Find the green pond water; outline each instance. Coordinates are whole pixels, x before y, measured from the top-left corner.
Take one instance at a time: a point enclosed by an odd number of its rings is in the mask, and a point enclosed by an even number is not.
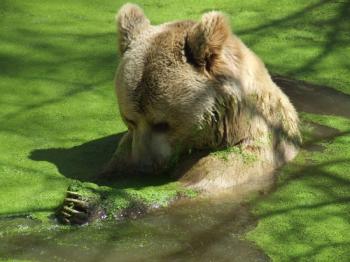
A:
[[[28,218],[10,218],[0,220],[1,233],[0,238],[0,257],[13,261],[13,259],[40,261],[269,261],[265,255],[251,243],[242,238],[243,234],[255,227],[256,221],[249,211],[248,206],[242,201],[250,195],[265,194],[272,184],[271,179],[257,184],[243,187],[216,197],[204,197],[194,200],[181,200],[170,207],[156,210],[137,219],[120,222],[102,222],[80,227],[70,227],[53,224],[49,226]]]
[[[169,207],[156,209],[138,218],[124,221],[105,221],[83,226],[64,226],[59,224],[53,219],[48,223],[26,217],[4,217],[0,219],[0,259],[7,261],[246,261],[269,261],[268,257],[253,243],[245,239],[245,234],[255,228],[258,222],[250,210],[250,206],[255,200],[260,199],[275,189],[275,180],[279,172],[275,176],[247,185],[232,189],[215,196],[204,196],[193,199],[181,199]],[[333,90],[311,85],[304,85],[280,77],[275,79],[292,99],[299,111],[314,114],[337,115],[350,118],[350,101],[349,96]],[[312,137],[325,140],[330,139],[340,131],[336,129],[316,124],[311,124],[313,129]],[[323,152],[324,146],[306,142],[303,149],[306,152]]]

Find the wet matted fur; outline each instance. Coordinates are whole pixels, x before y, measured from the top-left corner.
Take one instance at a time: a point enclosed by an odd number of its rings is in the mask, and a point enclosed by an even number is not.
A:
[[[210,191],[245,183],[271,173],[276,168],[295,157],[301,140],[298,126],[299,122],[297,113],[287,97],[272,80],[262,61],[236,36],[231,31],[229,23],[222,13],[213,11],[204,14],[199,22],[191,21],[177,21],[153,26],[139,7],[132,4],[126,4],[119,11],[116,18],[119,35],[119,47],[122,58],[116,74],[116,90],[120,113],[128,128],[105,172],[115,174],[160,172],[176,159],[190,150],[208,150],[215,153],[207,154],[186,170],[179,179],[187,185],[206,191]]]

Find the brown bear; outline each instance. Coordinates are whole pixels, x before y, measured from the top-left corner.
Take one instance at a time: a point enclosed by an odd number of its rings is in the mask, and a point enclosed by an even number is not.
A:
[[[213,152],[204,156],[186,170],[179,180],[185,184],[201,190],[208,191],[230,187],[251,181],[265,174],[270,174],[275,169],[296,156],[301,139],[298,126],[299,122],[297,112],[287,97],[272,80],[262,61],[236,36],[231,31],[229,23],[222,13],[213,11],[204,14],[199,22],[186,20],[166,23],[159,25],[151,25],[141,9],[133,4],[125,4],[119,11],[116,17],[119,34],[120,63],[116,75],[116,91],[120,114],[128,129],[104,173],[124,174],[129,173],[159,173],[181,156],[191,151],[205,150]]]

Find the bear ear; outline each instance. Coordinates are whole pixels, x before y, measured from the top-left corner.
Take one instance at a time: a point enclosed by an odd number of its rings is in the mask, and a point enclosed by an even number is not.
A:
[[[144,14],[141,8],[134,4],[127,3],[121,7],[116,16],[117,27],[119,34],[119,48],[121,53],[125,52],[130,44],[139,34],[150,26],[150,22]]]
[[[225,43],[231,35],[231,31],[229,23],[225,15],[220,12],[213,11],[203,15],[200,22],[199,22],[192,27],[187,36],[186,43],[187,50],[189,61],[191,61],[196,65],[204,69],[209,73],[211,72],[217,61]]]

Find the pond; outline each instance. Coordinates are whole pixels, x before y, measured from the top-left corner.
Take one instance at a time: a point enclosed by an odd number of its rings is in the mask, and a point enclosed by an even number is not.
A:
[[[231,192],[227,192],[215,197],[204,197],[194,200],[181,200],[170,207],[154,211],[138,219],[120,222],[103,222],[92,225],[77,227],[69,227],[54,225],[49,227],[41,226],[39,222],[26,218],[18,218],[4,219],[0,221],[0,227],[3,232],[10,231],[15,227],[18,233],[13,234],[3,234],[0,238],[0,253],[2,257],[40,261],[192,261],[269,261],[265,255],[251,243],[242,239],[242,235],[256,226],[256,222],[244,200],[257,194],[265,195],[273,184],[271,180],[265,180],[254,185],[244,186]]]
[[[269,261],[268,257],[252,243],[244,239],[244,234],[256,227],[257,221],[251,213],[249,207],[250,203],[256,199],[263,197],[274,188],[274,178],[268,178],[249,185],[242,186],[223,193],[214,197],[202,197],[192,200],[186,199],[180,200],[169,207],[155,210],[137,219],[119,222],[100,222],[85,226],[64,226],[53,223],[49,226],[33,219],[22,217],[0,219],[0,258],[41,261],[246,261]],[[331,89],[290,80],[276,76],[275,80],[291,98],[298,110],[309,113],[334,115],[350,117],[350,101],[349,96]],[[314,125],[314,138],[330,139],[337,134],[338,130],[319,125]],[[305,143],[304,149],[311,151],[323,151],[323,146]]]

